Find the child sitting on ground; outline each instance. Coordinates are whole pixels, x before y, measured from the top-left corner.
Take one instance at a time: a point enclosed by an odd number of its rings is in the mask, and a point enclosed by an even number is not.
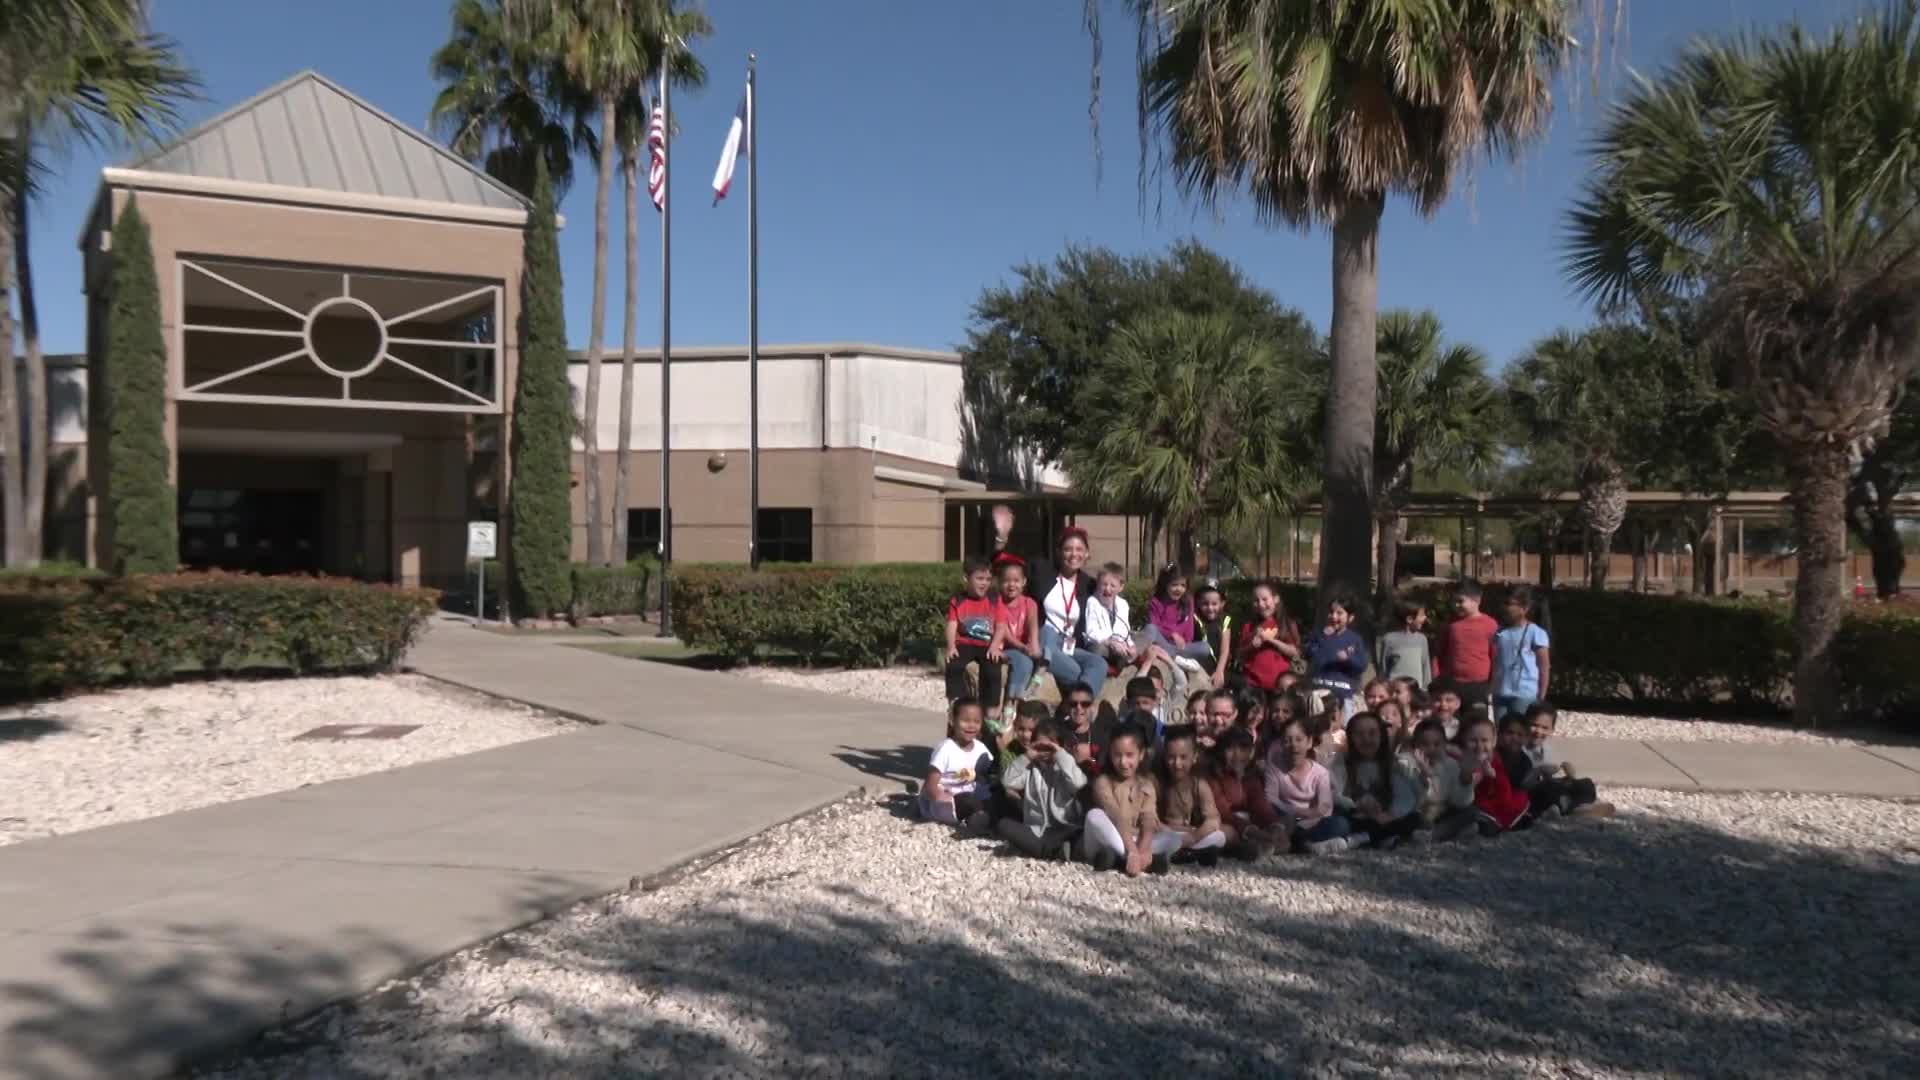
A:
[[[1162,568],[1149,602],[1147,636],[1150,642],[1171,658],[1172,682],[1175,697],[1184,696],[1189,674],[1205,674],[1214,655],[1204,636],[1200,633],[1194,600],[1188,593],[1188,583],[1177,564],[1169,563]]]
[[[1459,763],[1450,752],[1444,726],[1437,718],[1420,722],[1415,730],[1412,751],[1403,758],[1419,786],[1419,811],[1435,842],[1450,841],[1474,826],[1477,813],[1474,806],[1474,787],[1471,776],[1463,774]]]
[[[1577,777],[1572,763],[1559,759],[1551,742],[1557,724],[1557,711],[1551,704],[1539,703],[1530,707],[1524,717],[1527,727],[1524,751],[1531,764],[1533,807],[1536,818],[1548,804],[1565,815],[1581,817],[1611,817],[1616,811],[1612,803],[1599,801],[1593,780]]]
[[[1039,721],[1052,718],[1052,710],[1042,701],[1022,702],[1013,715],[1009,735],[999,749],[997,756],[997,765],[1002,775],[1014,760],[1025,753]]]
[[[1203,716],[1200,722],[1200,739],[1204,747],[1210,745],[1217,748],[1222,738],[1235,727],[1239,717],[1238,705],[1232,692],[1224,688],[1219,688],[1200,696],[1205,698]]]
[[[1482,836],[1496,836],[1503,832],[1526,829],[1531,823],[1527,793],[1513,786],[1506,766],[1497,750],[1496,728],[1481,710],[1476,709],[1472,716],[1462,722],[1461,734],[1464,756],[1461,767],[1472,779],[1474,786],[1474,804],[1478,813],[1479,831]]]
[[[1120,721],[1138,726],[1149,738],[1151,747],[1157,747],[1166,726],[1162,712],[1160,690],[1152,678],[1145,676],[1137,676],[1127,681]]]
[[[1401,601],[1396,608],[1398,628],[1381,636],[1376,645],[1375,667],[1382,677],[1390,680],[1407,679],[1423,688],[1433,675],[1429,641],[1424,630],[1428,615],[1425,606],[1415,601]]]
[[[1264,779],[1253,764],[1256,746],[1253,734],[1242,727],[1225,731],[1207,764],[1208,778],[1226,842],[1223,853],[1238,860],[1251,861],[1288,838],[1291,830],[1281,819],[1265,796]]]
[[[1380,719],[1389,745],[1396,754],[1402,753],[1410,748],[1415,726],[1405,709],[1396,700],[1389,700],[1381,705],[1376,714]]]
[[[1005,697],[1010,711],[1029,696],[1038,679],[1038,669],[1044,662],[1044,652],[1040,639],[1040,617],[1035,599],[1025,595],[1026,567],[1019,559],[1010,557],[998,564],[999,586],[993,609],[993,635],[987,651],[987,660],[1006,663]]]
[[[1463,703],[1459,689],[1452,679],[1443,676],[1434,680],[1429,689],[1429,716],[1442,724],[1447,739],[1451,742],[1458,737],[1460,720],[1459,716]]]
[[[1334,800],[1330,773],[1313,756],[1313,738],[1304,722],[1295,719],[1279,732],[1275,757],[1271,759],[1265,777],[1266,795],[1277,815],[1288,818],[1293,824],[1290,838],[1293,850],[1325,855],[1347,850],[1348,821],[1334,813]]]
[[[1226,840],[1211,788],[1196,772],[1200,757],[1193,730],[1183,725],[1167,729],[1163,745],[1156,757],[1158,777],[1158,814],[1162,828],[1178,834],[1181,848],[1173,854],[1173,861],[1195,860],[1205,867],[1214,865]]]
[[[1079,765],[1091,775],[1096,774],[1115,721],[1111,715],[1101,716],[1101,705],[1093,691],[1085,683],[1071,683],[1063,691],[1063,700],[1057,718],[1060,722],[1060,741]]]
[[[994,773],[994,759],[991,751],[980,737],[983,722],[981,705],[977,699],[961,696],[950,704],[947,738],[935,749],[918,801],[921,814],[927,819],[977,830],[984,830],[991,820],[986,800]]]
[[[1412,775],[1400,766],[1378,715],[1361,711],[1347,723],[1346,749],[1329,764],[1336,810],[1350,821],[1350,844],[1364,843],[1390,850],[1405,842],[1423,822],[1418,811],[1418,792]]]
[[[1393,692],[1393,700],[1399,704],[1414,722],[1425,719],[1428,695],[1423,688],[1425,684],[1417,684],[1409,678],[1396,678],[1389,681]]]
[[[1036,720],[1023,751],[1003,770],[1002,781],[1008,796],[1016,802],[1018,813],[1001,819],[995,826],[1000,836],[1021,853],[1038,858],[1071,861],[1074,839],[1081,827],[1082,809],[1079,796],[1088,779],[1069,751],[1063,750],[1058,740],[1058,725],[1050,716]],[[1020,717],[1028,715],[1023,707]]]
[[[1355,700],[1356,684],[1366,671],[1368,661],[1365,641],[1352,629],[1353,607],[1350,601],[1337,597],[1328,602],[1323,624],[1307,641],[1303,651],[1311,666],[1311,684],[1316,691],[1325,691],[1330,697],[1330,708],[1336,715],[1336,726],[1341,725],[1357,711]]]
[[[1097,872],[1119,867],[1131,878],[1149,871],[1160,875],[1168,872],[1170,855],[1181,846],[1180,835],[1161,829],[1157,809],[1156,783],[1142,772],[1146,735],[1133,725],[1121,725],[1112,735],[1101,771],[1090,786],[1093,808],[1087,813],[1082,840],[1082,853]]]
[[[991,585],[990,569],[984,560],[976,559],[967,562],[964,569],[964,591],[950,600],[945,629],[945,669],[946,695],[949,703],[972,695],[967,682],[968,665],[976,666],[979,691],[975,700],[995,709],[994,724],[1000,725],[1001,665],[988,658],[988,651],[994,640],[994,601],[987,596]]]

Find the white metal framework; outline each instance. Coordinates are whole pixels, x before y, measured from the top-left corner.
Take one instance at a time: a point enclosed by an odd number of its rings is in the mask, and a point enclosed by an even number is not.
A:
[[[307,265],[293,266],[181,257],[176,262],[175,301],[180,380],[175,386],[177,400],[253,404],[286,404],[399,411],[495,414],[502,412],[504,378],[500,330],[505,315],[500,282],[452,281]],[[285,339],[287,350],[189,382],[195,354],[189,351],[189,335],[235,335],[245,339]],[[343,357],[333,344],[316,342],[316,330],[370,334],[371,346],[339,346],[353,354]],[[255,274],[303,283],[298,296],[277,298],[266,284],[244,280]],[[220,304],[189,302],[190,288],[209,285],[231,291]],[[244,389],[236,384],[271,371],[281,385],[269,391]],[[335,382],[338,392],[313,393],[318,385]],[[428,350],[410,360],[395,350]],[[444,356],[444,363],[425,360],[428,355]],[[396,333],[408,326],[419,326],[419,332]],[[411,303],[425,293],[428,303]],[[442,365],[445,375],[428,368]],[[192,308],[200,321],[188,320]]]

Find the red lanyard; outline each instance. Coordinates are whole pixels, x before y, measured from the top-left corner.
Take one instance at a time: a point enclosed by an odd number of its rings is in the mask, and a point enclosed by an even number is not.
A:
[[[1072,579],[1063,579],[1062,587],[1063,597],[1063,621],[1070,624],[1074,621],[1073,617],[1072,608],[1077,590],[1077,578]]]

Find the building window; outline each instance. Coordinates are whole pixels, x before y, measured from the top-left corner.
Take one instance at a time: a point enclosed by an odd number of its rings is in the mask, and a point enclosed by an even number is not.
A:
[[[804,563],[813,561],[812,524],[812,512],[811,508],[783,509],[762,508],[758,511],[757,524],[759,555],[762,562],[783,562]]]
[[[659,509],[629,509],[627,515],[627,536],[626,559],[630,562],[643,555],[658,555],[661,537],[661,513]]]

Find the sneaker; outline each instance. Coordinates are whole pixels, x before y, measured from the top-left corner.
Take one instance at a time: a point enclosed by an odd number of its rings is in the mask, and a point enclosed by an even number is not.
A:
[[[1170,861],[1167,854],[1155,854],[1148,867],[1148,873],[1159,875],[1164,875],[1168,873],[1170,868]]]
[[[1195,659],[1185,656],[1175,657],[1175,665],[1192,674],[1199,674],[1204,672],[1203,666]]]
[[[979,832],[987,830],[991,824],[990,814],[983,810],[977,810],[966,818],[964,825],[967,829]]]
[[[1114,870],[1119,865],[1119,857],[1106,849],[1102,848],[1095,851],[1090,858],[1089,863],[1095,871],[1103,873]]]
[[[1043,688],[1043,677],[1040,673],[1036,672],[1030,682],[1024,697],[1031,698],[1039,695]]]
[[[1216,848],[1209,848],[1199,851],[1196,855],[1196,860],[1201,867],[1213,867],[1219,862],[1220,850]]]
[[[1616,812],[1615,806],[1609,802],[1597,802],[1576,807],[1570,812],[1570,816],[1582,818],[1606,818],[1614,816]]]
[[[1074,844],[1070,839],[1061,842],[1055,852],[1057,860],[1066,863],[1074,862]]]
[[[1309,851],[1316,856],[1326,856],[1344,852],[1348,849],[1348,837],[1339,837],[1316,842],[1309,842],[1307,846]]]

